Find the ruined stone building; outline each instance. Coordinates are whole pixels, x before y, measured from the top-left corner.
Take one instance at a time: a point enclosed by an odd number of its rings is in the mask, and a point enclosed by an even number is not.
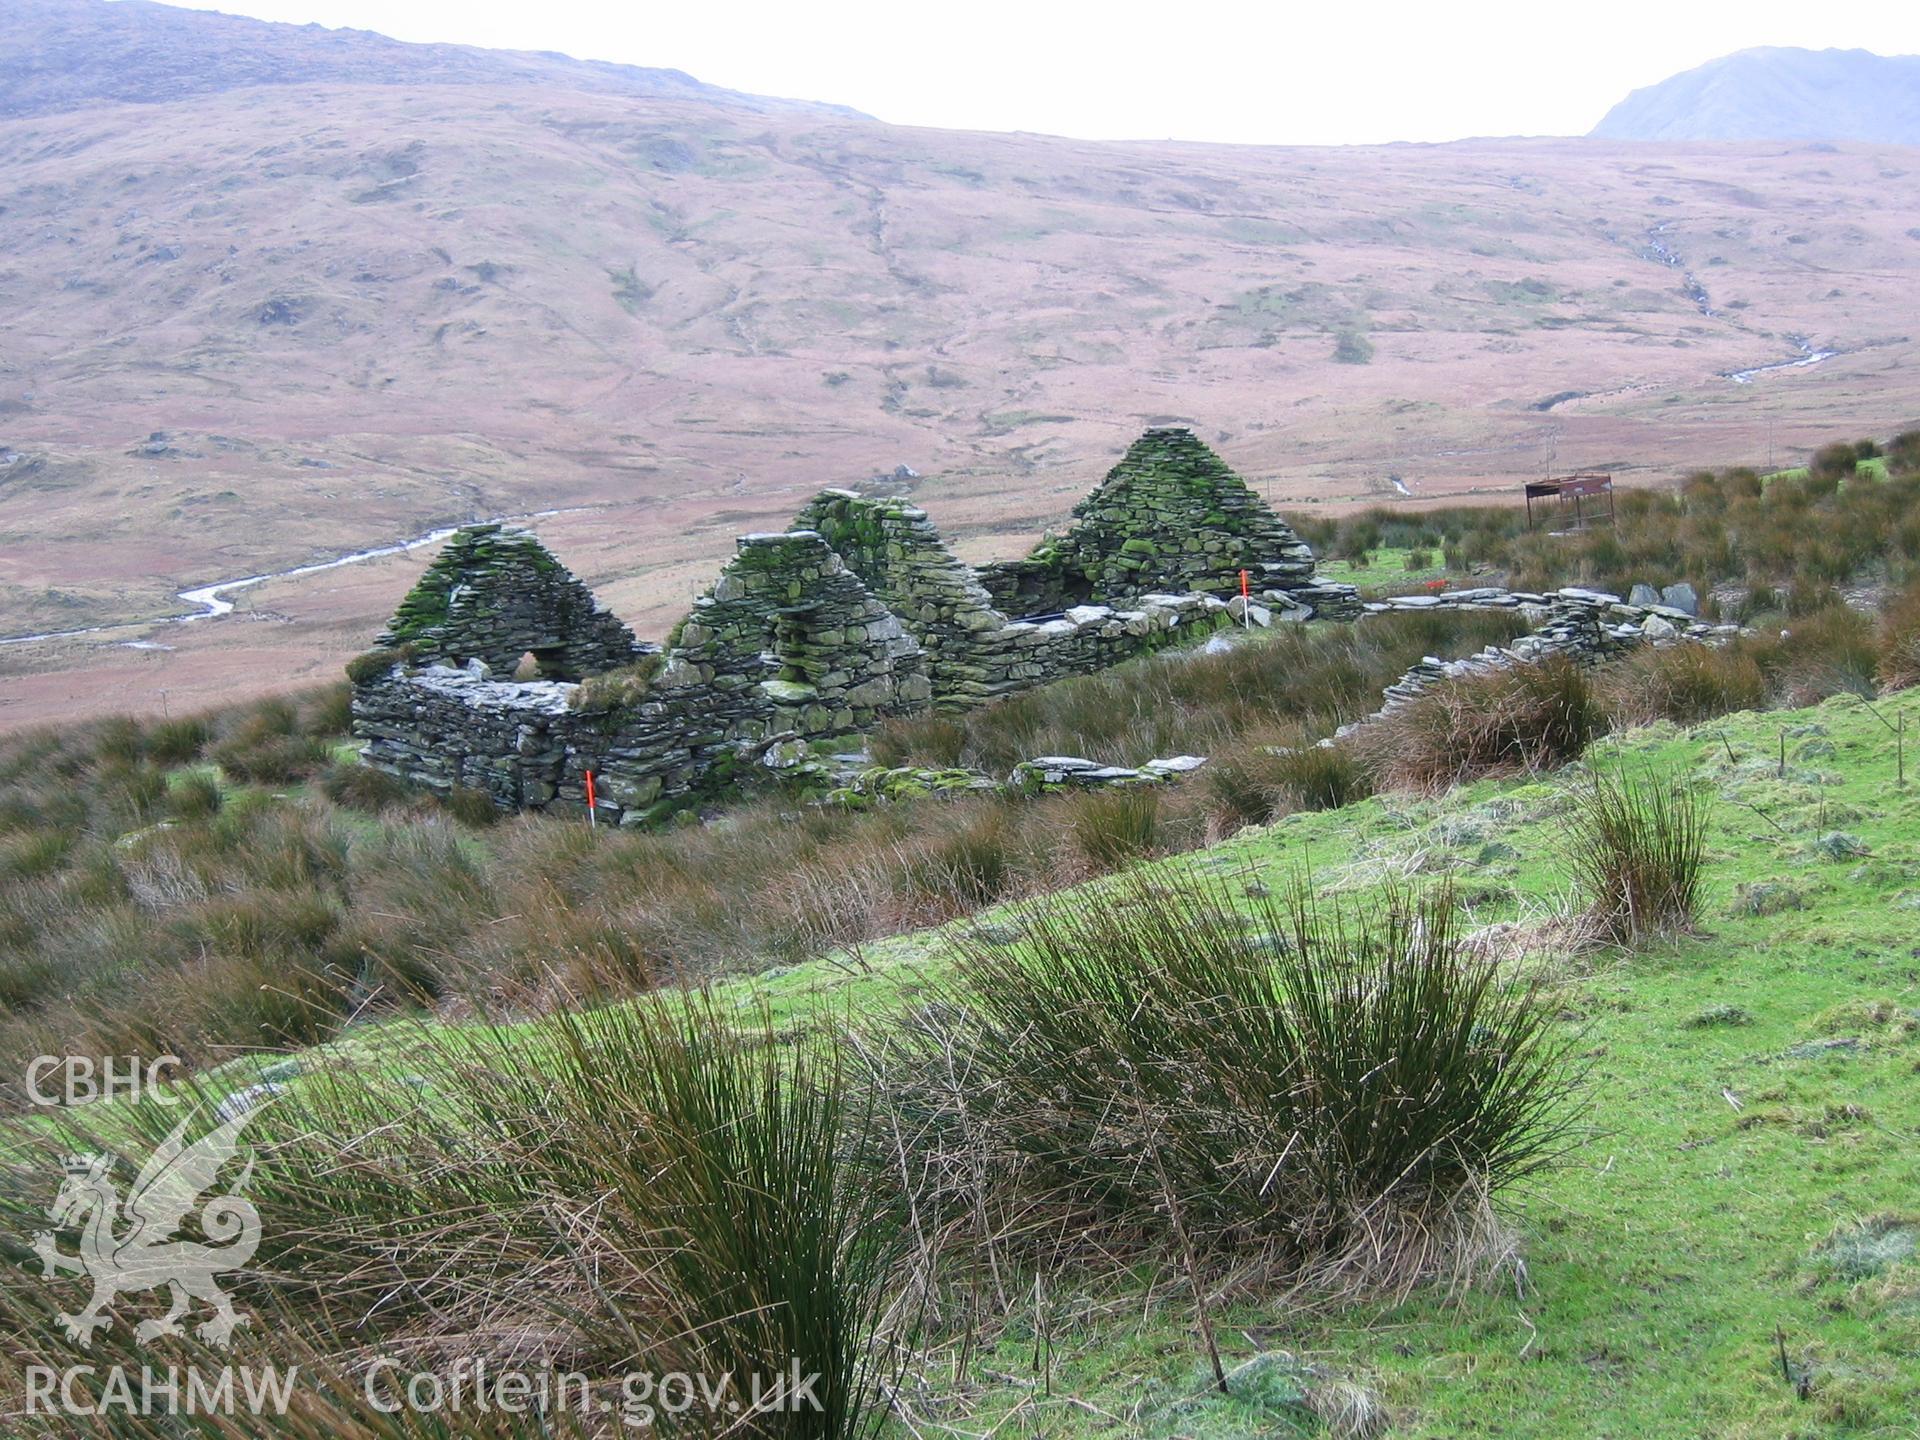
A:
[[[1013,614],[1029,614],[1140,594],[1145,590],[1230,596],[1239,592],[1241,570],[1249,571],[1253,590],[1292,590],[1313,586],[1314,558],[1308,546],[1206,445],[1185,428],[1167,427],[1147,430],[1093,492],[1073,508],[1073,523],[1062,535],[1045,540],[1025,559],[985,567],[980,578],[996,604]]]
[[[1023,560],[973,571],[954,556],[922,511],[899,498],[867,499],[845,490],[824,490],[800,511],[788,532],[742,536],[735,556],[661,647],[637,641],[531,534],[492,523],[458,531],[402,604],[377,648],[352,664],[354,728],[366,763],[441,790],[481,788],[505,809],[584,805],[586,771],[594,772],[602,815],[640,824],[724,787],[746,767],[789,760],[814,742],[861,733],[886,716],[971,707],[1063,676],[1096,671],[1142,653],[1199,639],[1226,623],[1245,569],[1258,603],[1293,619],[1358,612],[1352,588],[1315,582],[1313,554],[1243,481],[1187,429],[1150,429],[1076,511],[1073,526]],[[529,655],[539,678],[511,678]]]

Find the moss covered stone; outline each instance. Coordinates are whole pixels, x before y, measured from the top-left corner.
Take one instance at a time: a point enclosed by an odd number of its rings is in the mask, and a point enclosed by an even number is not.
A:
[[[660,648],[642,645],[528,532],[496,524],[458,531],[395,613],[382,647],[352,663],[355,728],[369,763],[438,789],[482,788],[501,806],[583,811],[590,773],[602,816],[626,824],[652,823],[760,773],[792,770],[819,742],[862,734],[880,720],[937,705],[955,710],[1207,636],[1230,620],[1218,592],[1238,591],[1238,569],[1256,567],[1260,589],[1286,585],[1324,613],[1336,587],[1311,587],[1311,553],[1188,431],[1150,431],[1077,511],[1075,528],[994,574],[1038,619],[1010,621],[987,579],[955,558],[921,510],[900,497],[873,499],[834,489],[814,497],[787,531],[741,536],[735,556]],[[958,775],[905,777],[901,785],[935,792],[963,783]],[[529,652],[542,679],[510,679]]]
[[[1154,592],[1238,594],[1244,569],[1254,590],[1287,589],[1313,585],[1314,558],[1310,549],[1218,455],[1184,427],[1155,427],[1145,432],[1091,494],[1075,507],[1073,524],[1064,534],[1047,539],[1023,560],[986,567],[980,576],[997,604],[1012,614],[1044,613],[1091,601],[1130,599]]]
[[[630,629],[598,605],[591,593],[560,564],[530,532],[500,524],[468,526],[455,533],[399,607],[380,642],[383,646],[412,645],[415,658],[461,665],[477,659],[494,671],[511,676],[523,656],[531,653],[543,678],[575,680],[632,662],[640,650]]]

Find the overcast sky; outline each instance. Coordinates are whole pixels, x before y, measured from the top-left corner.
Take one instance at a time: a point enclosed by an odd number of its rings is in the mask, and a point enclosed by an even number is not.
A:
[[[1626,92],[1734,50],[1761,45],[1867,48],[1886,54],[1920,52],[1920,5],[1910,0],[1617,0],[1377,4],[1366,0],[1110,3],[870,0],[676,0],[220,0],[202,7],[278,20],[372,29],[402,39],[559,51],[579,57],[681,69],[704,81],[747,91],[843,103],[896,124],[1044,132],[1090,138],[1153,138],[1282,144],[1442,141],[1476,135],[1583,134]]]

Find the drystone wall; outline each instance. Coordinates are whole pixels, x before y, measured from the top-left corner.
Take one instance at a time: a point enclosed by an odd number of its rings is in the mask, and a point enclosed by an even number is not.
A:
[[[1093,492],[1073,508],[1073,524],[1061,535],[1046,539],[1024,559],[983,568],[980,579],[1001,609],[1017,614],[1052,612],[1091,602],[1112,602],[1147,593],[1209,593],[1223,598],[1240,594],[1243,570],[1253,592],[1315,592],[1325,607],[1351,608],[1337,589],[1316,585],[1312,551],[1244,481],[1186,427],[1149,428]]]
[[[1008,676],[987,658],[1001,644],[998,637],[1008,624],[975,573],[949,550],[923,510],[898,497],[871,499],[846,490],[824,490],[795,516],[795,527],[816,531],[881,603],[900,619],[926,652],[929,676],[939,701],[950,705],[982,702],[1006,691]]]
[[[1515,592],[1494,588],[1467,589],[1428,596],[1403,596],[1365,604],[1367,613],[1392,613],[1419,609],[1518,610],[1534,627],[1507,646],[1490,646],[1473,655],[1451,660],[1426,657],[1385,690],[1381,710],[1339,729],[1325,744],[1331,744],[1367,724],[1406,705],[1437,683],[1563,655],[1587,664],[1613,658],[1645,644],[1666,645],[1684,641],[1721,646],[1739,633],[1740,626],[1703,623],[1685,609],[1661,603],[1631,604],[1610,593],[1571,587],[1548,593]]]
[[[845,490],[827,490],[802,509],[794,523],[819,533],[926,651],[935,708],[960,710],[1069,675],[1090,673],[1148,651],[1201,639],[1233,617],[1217,597],[1201,593],[1143,593],[1113,605],[1075,604],[1054,615],[1016,621],[995,607],[979,576],[954,555],[920,509],[899,498],[870,499]],[[1295,612],[1311,613],[1303,603],[1291,602]]]
[[[379,643],[389,647],[409,646],[416,659],[462,664],[477,659],[496,672],[512,675],[525,655],[531,654],[542,678],[574,680],[631,662],[640,650],[630,629],[605,609],[529,532],[501,524],[485,524],[458,530],[403,602]]]
[[[415,668],[396,660],[356,681],[353,697],[353,728],[365,763],[444,793],[456,788],[486,791],[501,808],[542,808],[556,799],[576,719],[568,704],[575,687],[557,681],[492,681],[481,667],[461,668],[438,662]]]
[[[402,652],[377,652],[356,676],[354,715],[366,762],[436,788],[481,787],[505,808],[585,803],[585,773],[593,771],[610,819],[656,815],[698,789],[716,787],[771,748],[866,730],[885,716],[922,709],[931,695],[918,645],[815,533],[798,532],[743,536],[733,561],[680,625],[665,650],[642,654],[627,667],[603,669],[586,684],[496,680],[483,661],[414,663]]]
[[[847,491],[823,491],[800,512],[791,531],[742,537],[734,558],[662,647],[640,643],[529,533],[493,524],[459,531],[402,604],[378,649],[353,663],[355,729],[367,763],[438,789],[481,788],[505,809],[584,805],[591,771],[601,815],[642,824],[730,783],[748,766],[791,767],[817,742],[864,732],[883,719],[932,707],[961,709],[1070,675],[1089,673],[1165,647],[1194,643],[1240,617],[1245,605],[1220,599],[1220,577],[1247,567],[1260,576],[1259,620],[1358,613],[1352,587],[1315,585],[1310,550],[1188,432],[1155,431],[1134,448],[1142,455],[1095,524],[1110,529],[1136,513],[1166,547],[1167,564],[1090,567],[1111,603],[1068,603],[1058,613],[1016,620],[995,606],[988,584],[952,554],[921,510],[899,499],[869,500]],[[1173,456],[1188,488],[1141,473]],[[1158,577],[1211,583],[1176,593],[1145,584]],[[1126,499],[1138,479],[1141,494],[1166,496],[1160,508]],[[1226,516],[1223,542],[1205,538],[1213,515]],[[529,653],[541,678],[510,678]],[[1075,554],[1105,553],[1088,537]]]
[[[1534,628],[1504,646],[1489,646],[1474,655],[1451,660],[1426,657],[1385,690],[1381,708],[1316,743],[1327,747],[1413,701],[1435,683],[1564,655],[1586,664],[1612,658],[1642,645],[1723,644],[1740,632],[1738,626],[1703,623],[1673,600],[1694,600],[1691,587],[1679,585],[1660,592],[1645,586],[1641,602],[1575,587],[1543,595],[1492,588],[1463,589],[1432,596],[1401,596],[1364,604],[1368,615],[1424,609],[1505,610],[1520,612]],[[1200,770],[1208,757],[1183,755],[1151,760],[1137,767],[1108,764],[1078,756],[1053,755],[1018,762],[1004,779],[963,768],[871,767],[847,776],[822,801],[859,809],[896,800],[960,793],[1014,793],[1030,795],[1068,790],[1160,785]]]
[[[586,771],[594,771],[600,812],[605,818],[642,823],[668,814],[691,796],[718,790],[754,764],[781,770],[805,758],[810,743],[863,732],[885,717],[925,709],[932,695],[919,644],[885,608],[835,626],[769,632],[722,576],[711,604],[697,606],[670,646],[641,665],[580,684],[494,680],[481,664],[410,666],[391,652],[378,652],[354,686],[354,719],[365,762],[434,789],[484,788],[503,809],[584,805]],[[1100,668],[1164,647],[1197,642],[1229,622],[1226,606],[1212,596],[1147,597],[1135,611],[1088,607],[1042,624],[1009,623],[998,634],[998,669],[1009,691]],[[755,632],[770,636],[770,649],[752,649]]]
[[[656,672],[630,684],[588,685],[575,692],[566,754],[556,786],[557,799],[566,804],[585,803],[584,771],[594,771],[603,815],[639,823],[675,809],[689,795],[724,787],[744,768],[799,751],[813,741],[865,731],[885,717],[923,709],[930,695],[922,651],[897,620],[866,591],[816,533],[800,532],[743,536],[737,556],[671,637]]]

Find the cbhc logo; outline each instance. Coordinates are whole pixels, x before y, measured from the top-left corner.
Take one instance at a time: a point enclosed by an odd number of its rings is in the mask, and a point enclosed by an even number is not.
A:
[[[27,1093],[34,1104],[45,1107],[72,1106],[119,1098],[132,1099],[149,1093],[157,1104],[177,1106],[180,1097],[166,1093],[160,1085],[182,1062],[178,1056],[164,1055],[143,1063],[139,1056],[107,1056],[99,1060],[86,1056],[42,1056],[32,1061],[27,1070]]]

